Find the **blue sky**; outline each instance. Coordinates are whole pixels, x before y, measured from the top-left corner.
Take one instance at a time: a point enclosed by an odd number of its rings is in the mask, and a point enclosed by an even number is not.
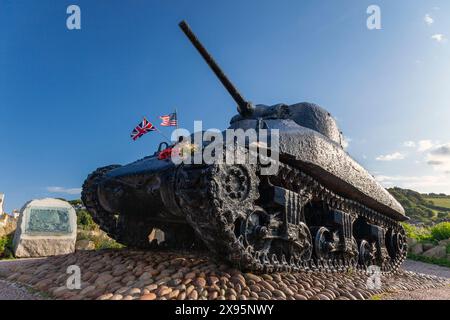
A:
[[[246,97],[253,102],[268,104],[308,101],[322,105],[335,116],[349,141],[348,152],[386,186],[397,185],[425,192],[450,192],[450,42],[450,3],[446,1],[307,0],[273,1],[134,0],[125,2],[117,0],[80,0],[64,1],[0,0],[0,191],[6,194],[6,211],[21,207],[30,198],[53,197],[78,198],[80,187],[89,172],[100,166],[114,163],[125,164],[152,153],[162,138],[154,132],[133,143],[128,134],[144,114],[151,121],[177,107],[181,126],[192,130],[194,120],[203,120],[204,128],[226,128],[229,119],[235,112],[235,105],[176,25],[182,18],[186,20]],[[67,30],[66,25],[66,8],[74,3],[81,8],[81,30]],[[367,30],[367,6],[374,3],[381,8],[382,30]]]

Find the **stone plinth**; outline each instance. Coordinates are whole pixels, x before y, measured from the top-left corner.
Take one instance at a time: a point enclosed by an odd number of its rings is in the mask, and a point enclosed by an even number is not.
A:
[[[75,211],[69,203],[58,199],[47,198],[39,200],[33,200],[27,203],[22,209],[19,218],[13,242],[14,253],[16,257],[36,257],[49,256],[73,253],[75,249],[76,235],[77,234],[76,215]]]

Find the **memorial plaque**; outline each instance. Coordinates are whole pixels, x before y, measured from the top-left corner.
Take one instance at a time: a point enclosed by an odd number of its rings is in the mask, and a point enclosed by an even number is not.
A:
[[[37,208],[31,208],[30,213],[27,217],[25,232],[27,234],[45,234],[49,233],[62,234],[66,234],[71,232],[71,227],[69,221],[69,213],[67,208],[36,207]]]

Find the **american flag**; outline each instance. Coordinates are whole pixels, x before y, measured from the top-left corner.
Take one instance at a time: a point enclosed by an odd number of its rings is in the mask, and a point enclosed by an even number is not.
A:
[[[168,114],[170,115],[165,115],[159,117],[163,120],[162,121],[161,126],[177,126],[177,116],[176,112],[172,113]]]
[[[130,136],[134,141],[136,140],[145,134],[150,131],[155,131],[156,129],[153,125],[152,123],[151,123],[144,117],[141,123],[134,128]]]

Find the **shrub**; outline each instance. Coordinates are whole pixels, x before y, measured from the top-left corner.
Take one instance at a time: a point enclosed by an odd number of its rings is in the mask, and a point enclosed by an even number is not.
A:
[[[78,227],[84,230],[93,230],[97,229],[97,226],[93,220],[92,217],[88,211],[84,210],[78,210],[77,213],[77,223]]]
[[[11,235],[7,235],[0,238],[0,259],[10,259],[14,258],[13,251],[12,241],[13,239],[13,234],[9,234]]]
[[[104,239],[98,239],[94,240],[94,242],[96,250],[103,249],[118,249],[123,248],[125,247],[121,244],[112,239],[108,239],[102,238]]]
[[[408,238],[417,239],[415,240],[422,241],[429,241],[433,238],[429,228],[423,227],[416,227],[416,226],[405,223],[402,224],[405,229],[406,234]]]
[[[436,226],[431,227],[431,234],[434,240],[438,240],[436,241],[448,239],[450,238],[450,222],[443,222],[441,223],[434,225]]]

